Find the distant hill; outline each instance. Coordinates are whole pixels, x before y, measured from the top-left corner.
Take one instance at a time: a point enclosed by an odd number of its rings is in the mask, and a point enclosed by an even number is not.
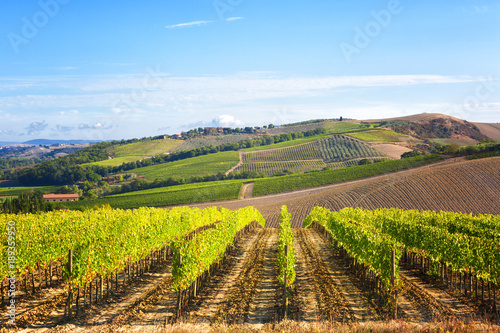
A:
[[[367,123],[380,123],[384,126],[389,127],[394,131],[403,134],[408,135],[422,139],[444,139],[449,140],[444,144],[451,144],[451,140],[462,140],[470,141],[469,145],[487,139],[492,139],[488,134],[494,133],[494,128],[489,131],[482,131],[476,124],[454,117],[442,114],[434,113],[424,113],[415,115],[391,118],[363,121]]]
[[[31,140],[23,142],[23,144],[40,145],[44,145],[65,144],[78,144],[93,143],[97,143],[102,141],[88,140],[58,140],[38,139],[33,139],[35,140]]]

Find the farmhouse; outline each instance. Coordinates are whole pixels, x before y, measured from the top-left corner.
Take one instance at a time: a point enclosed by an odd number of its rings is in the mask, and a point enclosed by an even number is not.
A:
[[[43,195],[44,202],[60,202],[73,201],[77,201],[79,197],[79,195],[77,194],[47,194]]]

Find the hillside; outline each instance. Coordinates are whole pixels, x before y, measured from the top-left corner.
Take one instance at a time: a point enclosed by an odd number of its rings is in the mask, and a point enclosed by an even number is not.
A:
[[[500,124],[496,123],[497,124],[491,123],[474,123],[479,129],[483,135],[487,136],[493,140],[500,141]]]
[[[194,177],[200,177],[224,173],[234,166],[239,162],[238,152],[232,151],[227,152],[221,152],[214,154],[200,156],[181,160],[162,164],[135,169],[131,171],[143,176],[152,181],[156,179],[164,180],[173,177],[183,177],[187,178]]]
[[[159,140],[155,140],[132,143],[118,146],[111,150],[109,159],[93,163],[93,165],[108,166],[120,166],[122,164],[153,157],[159,155],[167,154],[173,150],[176,147],[182,144],[182,141],[170,139],[161,139]]]
[[[280,144],[268,146],[263,149],[259,149],[248,151],[241,151],[241,155],[242,163],[234,170],[240,172],[251,171],[268,175],[274,175],[289,171],[295,173],[326,169],[341,168],[351,165],[357,165],[361,160],[366,159],[372,160],[385,157],[387,156],[373,149],[368,145],[358,140],[342,135],[331,135],[312,141],[303,143],[299,139],[297,144],[283,147]]]
[[[449,160],[428,166],[365,179],[293,192],[233,201],[193,205],[197,207],[204,207],[216,204],[231,209],[236,209],[250,205],[255,207],[261,211],[268,222],[269,226],[277,227],[279,219],[279,207],[286,204],[293,216],[292,227],[301,228],[303,219],[315,205],[337,210],[346,207],[361,207],[369,209],[395,207],[404,209],[441,210],[479,214],[500,214],[500,157],[483,159],[468,161],[461,158]]]

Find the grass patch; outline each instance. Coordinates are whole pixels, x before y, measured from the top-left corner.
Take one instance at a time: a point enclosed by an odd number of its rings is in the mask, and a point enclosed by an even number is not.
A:
[[[358,123],[351,122],[347,121],[331,121],[326,123],[324,127],[329,133],[336,133],[360,128],[360,124]]]
[[[370,131],[355,133],[349,133],[348,135],[364,141],[374,141],[395,142],[401,142],[400,136],[405,136],[392,131],[386,130],[376,130],[374,131]]]
[[[443,158],[436,154],[429,155],[419,156],[405,159],[388,161],[365,165],[349,167],[347,168],[313,172],[305,174],[297,174],[278,177],[259,179],[255,181],[253,196],[263,195],[286,192],[295,190],[315,187],[373,176],[405,169],[435,162]]]
[[[255,134],[241,133],[242,134],[214,135],[197,137],[185,140],[177,140],[183,143],[173,149],[172,152],[184,151],[203,147],[212,146],[217,146],[226,144],[231,143],[237,143],[244,140],[251,139],[258,137],[259,136]]]
[[[148,157],[149,156],[126,156],[122,157],[118,157],[111,159],[85,164],[86,165],[93,165],[111,167],[119,166],[125,163],[135,162],[136,161],[141,160]]]
[[[440,145],[450,145],[455,144],[461,147],[464,146],[473,145],[478,143],[478,141],[471,139],[430,139],[430,141]]]
[[[25,192],[34,191],[38,190],[45,193],[52,193],[57,190],[60,186],[39,186],[37,187],[0,187],[0,196],[17,196]]]
[[[94,208],[107,204],[114,208],[129,209],[147,206],[152,207],[168,206],[213,201],[237,199],[239,195],[242,183],[249,181],[247,180],[231,180],[229,181],[224,181],[204,183],[198,183],[152,189],[116,195],[94,200],[84,200],[73,202],[64,203],[64,206],[71,209],[79,209],[81,210]]]
[[[142,142],[138,142],[124,145],[118,147],[113,150],[112,154],[115,158],[92,163],[88,163],[92,165],[109,166],[119,166],[124,163],[128,163],[148,158],[169,152],[184,142],[180,140],[166,139],[161,139],[159,140],[155,140]]]
[[[183,141],[171,139],[162,139],[156,140],[133,143],[117,147],[114,152],[116,157],[135,156],[154,156],[168,152],[180,145]]]
[[[174,176],[189,178],[199,176],[201,177],[220,173],[224,173],[239,162],[239,154],[235,151],[230,151],[226,152],[222,152],[185,159],[167,163],[130,170],[129,172],[134,172],[144,176],[149,180],[161,179],[164,180]]]

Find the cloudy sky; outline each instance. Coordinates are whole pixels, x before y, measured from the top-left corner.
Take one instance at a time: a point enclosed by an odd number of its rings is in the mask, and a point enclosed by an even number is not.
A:
[[[333,1],[329,0],[147,0],[142,1],[50,0],[4,0],[0,15],[0,141],[24,141],[37,138],[106,140],[172,134],[198,126],[222,125],[235,127],[294,122],[315,118],[351,118],[360,119],[388,117],[425,112],[441,112],[471,121],[500,122],[500,3],[495,0],[384,0]]]

